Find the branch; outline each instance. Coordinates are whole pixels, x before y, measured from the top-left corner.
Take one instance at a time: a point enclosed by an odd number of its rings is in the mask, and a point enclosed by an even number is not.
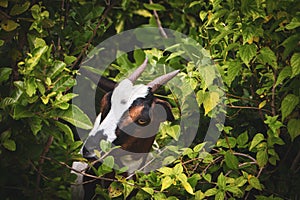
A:
[[[261,110],[272,114],[272,111],[269,111],[269,110],[256,107],[244,106],[239,106],[231,105],[227,105],[227,107],[231,108],[246,109]]]
[[[161,34],[164,38],[168,38],[168,37],[162,26],[162,25],[157,12],[155,11],[157,10],[153,10],[153,13],[157,23],[159,30]],[[149,0],[149,3],[151,4],[154,2],[151,0]]]
[[[37,170],[38,175],[37,173],[36,186],[35,195],[35,199],[37,199],[38,192],[41,178],[42,170],[42,166],[45,160],[44,158],[45,156],[48,152],[51,145],[53,141],[53,136],[49,136],[47,142],[41,155],[39,161],[38,166],[39,164],[39,166]]]

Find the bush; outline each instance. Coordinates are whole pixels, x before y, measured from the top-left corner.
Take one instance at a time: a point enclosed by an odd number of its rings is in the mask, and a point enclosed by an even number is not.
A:
[[[221,75],[225,85],[227,115],[221,136],[211,152],[204,152],[203,136],[207,130],[199,130],[197,137],[191,147],[177,150],[182,152],[181,156],[175,159],[172,165],[164,167],[148,174],[139,174],[136,181],[126,181],[121,178],[111,186],[110,192],[100,187],[96,190],[107,198],[124,198],[135,188],[139,189],[135,199],[256,199],[296,199],[299,195],[298,187],[300,178],[299,162],[300,158],[299,143],[300,128],[299,113],[300,36],[299,31],[300,23],[299,2],[295,0],[281,0],[276,2],[271,0],[183,1],[160,1],[153,3],[126,0],[101,2],[80,0],[31,2],[1,0],[0,5],[1,9],[0,50],[1,57],[0,72],[0,141],[1,165],[0,192],[2,199],[70,199],[70,185],[76,178],[70,174],[70,166],[73,161],[83,159],[78,153],[82,142],[74,140],[74,124],[83,129],[89,129],[93,126],[84,112],[70,102],[79,94],[72,93],[72,87],[76,85],[77,70],[82,60],[98,43],[115,34],[133,28],[144,26],[161,26],[178,31],[196,40],[209,51]],[[141,54],[149,54],[154,61],[167,64],[181,70],[186,79],[193,84],[201,113],[205,116],[201,118],[201,127],[208,127],[209,121],[213,116],[211,111],[219,100],[211,90],[206,90],[202,74],[193,70],[193,63],[180,62],[177,56],[155,49],[150,49]],[[119,79],[112,74],[125,73],[132,67],[129,60],[134,61],[126,57],[111,65],[110,76]],[[172,126],[162,129],[157,138],[161,142],[172,137]],[[77,118],[73,118],[74,111],[79,114]]]

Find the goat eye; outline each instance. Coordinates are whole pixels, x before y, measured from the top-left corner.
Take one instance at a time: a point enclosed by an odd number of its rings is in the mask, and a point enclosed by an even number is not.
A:
[[[146,125],[149,121],[145,119],[140,118],[140,119],[137,120],[137,123],[140,125]]]

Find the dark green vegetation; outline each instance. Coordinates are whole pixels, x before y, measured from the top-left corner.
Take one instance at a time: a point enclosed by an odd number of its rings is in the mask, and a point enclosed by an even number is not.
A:
[[[119,1],[97,1],[73,0],[51,1],[0,0],[0,59],[0,185],[0,199],[70,199],[70,185],[74,180],[69,168],[73,160],[81,159],[78,153],[82,142],[74,141],[71,123],[88,130],[91,126],[91,122],[78,108],[70,104],[70,100],[76,96],[70,89],[76,84],[75,77],[80,61],[92,48],[107,38],[124,30],[147,25],[157,26],[159,20],[163,27],[178,31],[198,41],[205,49],[209,50],[223,78],[226,90],[227,108],[226,122],[217,144],[209,154],[203,152],[201,139],[206,130],[199,131],[199,137],[190,148],[177,150],[185,152],[173,164],[146,175],[140,174],[136,182],[120,179],[112,185],[109,196],[122,200],[133,188],[138,188],[137,199],[248,199],[299,199],[300,171],[300,114],[299,110],[300,84],[300,2],[296,0],[258,0],[164,1],[146,2],[125,0]],[[215,92],[206,89],[199,73],[193,70],[193,63],[181,64],[177,56],[153,49],[146,52],[158,63],[166,63],[181,70],[194,87],[201,112],[201,127],[207,127],[211,116],[211,112],[220,98]],[[131,68],[130,62],[126,59],[119,59],[111,69],[112,75],[120,71],[121,75]],[[172,126],[162,130],[157,140],[175,136]],[[79,113],[77,119],[72,119],[72,109]],[[98,188],[96,192],[109,194],[104,189]]]

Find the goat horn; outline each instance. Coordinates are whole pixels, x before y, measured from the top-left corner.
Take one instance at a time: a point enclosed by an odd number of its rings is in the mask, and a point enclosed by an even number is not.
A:
[[[148,58],[146,57],[143,63],[131,74],[128,78],[132,83],[135,82],[142,73],[146,68],[147,66]]]
[[[166,83],[178,74],[180,70],[176,70],[174,71],[169,73],[156,78],[157,79],[155,79],[149,83],[146,85],[151,88],[151,92],[155,92],[160,86]]]

